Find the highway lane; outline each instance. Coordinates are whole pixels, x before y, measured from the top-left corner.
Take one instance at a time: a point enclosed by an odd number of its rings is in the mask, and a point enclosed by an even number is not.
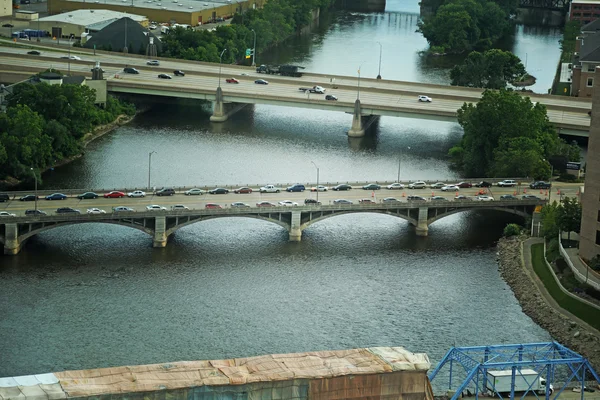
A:
[[[316,199],[316,193],[307,191],[301,192],[259,193],[256,189],[250,194],[236,194],[214,195],[206,194],[198,196],[187,196],[181,193],[170,196],[155,196],[150,193],[145,198],[103,198],[84,200],[79,200],[74,196],[64,200],[38,200],[38,209],[45,211],[49,214],[54,214],[58,207],[71,207],[79,210],[84,214],[88,208],[96,207],[111,213],[112,207],[123,206],[131,207],[138,211],[144,211],[147,205],[157,204],[169,208],[176,204],[182,204],[192,209],[203,209],[207,203],[216,203],[225,208],[230,206],[233,202],[243,202],[254,208],[257,202],[268,201],[276,204],[283,200],[291,200],[302,206],[306,198]],[[357,203],[361,199],[370,199],[376,202],[380,202],[387,197],[393,197],[402,202],[408,201],[405,196],[416,195],[429,198],[433,195],[442,196],[450,201],[455,198],[456,192],[443,192],[439,189],[419,189],[389,190],[384,188],[374,191],[364,190],[359,187],[355,187],[348,191],[336,191],[330,190],[319,193],[319,200],[323,205],[330,204],[336,199],[346,199]],[[523,194],[523,188],[529,194],[533,194],[542,199],[548,199],[547,192],[553,200],[559,200],[558,189],[564,197],[576,197],[581,184],[570,184],[556,183],[551,190],[535,190],[524,186],[520,188],[508,188],[492,187],[490,193],[497,201],[502,194]],[[0,204],[0,211],[5,211],[19,215],[23,215],[25,210],[34,208],[34,201],[23,202],[15,200]],[[458,193],[470,197],[474,197],[480,188],[461,188]],[[98,193],[101,197],[104,193]]]

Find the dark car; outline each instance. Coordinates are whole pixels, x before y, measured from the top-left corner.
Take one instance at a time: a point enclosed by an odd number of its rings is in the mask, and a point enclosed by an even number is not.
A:
[[[333,201],[333,204],[340,205],[349,204],[353,204],[352,201],[345,199],[337,199]]]
[[[242,187],[237,189],[236,190],[235,188],[234,193],[239,194],[247,194],[252,193],[252,189],[248,187]]]
[[[256,206],[259,207],[276,207],[277,205],[273,203],[266,201],[263,201],[256,203]]]
[[[304,204],[309,205],[319,205],[322,203],[314,199],[308,198],[304,200]]]
[[[474,185],[477,187],[487,188],[492,186],[493,185],[489,182],[485,181],[482,181]]]
[[[6,23],[2,25],[2,27],[9,28],[13,28],[14,26],[15,25],[8,23]]]
[[[216,189],[209,190],[208,193],[211,194],[228,194],[229,192],[229,190],[224,188],[214,188]]]
[[[359,202],[361,204],[376,204],[376,202],[374,200],[365,198],[364,199],[360,199]]]
[[[439,201],[448,201],[448,199],[442,196],[432,196],[430,200],[434,202]]]
[[[99,195],[94,192],[86,192],[82,194],[77,196],[78,199],[95,199],[99,197]]]
[[[521,199],[526,200],[540,200],[540,198],[534,195],[528,194],[526,194],[521,196]]]
[[[0,202],[5,202],[10,200],[10,196],[8,194],[4,193],[0,193]]]
[[[25,215],[47,215],[47,213],[41,210],[32,209],[28,209],[26,210],[25,211]]]
[[[334,95],[326,95],[325,98],[327,100],[336,101],[339,99]]]
[[[155,192],[154,195],[159,196],[171,196],[175,194],[175,192],[173,188],[163,188],[158,191]]]
[[[455,185],[456,186],[460,188],[471,188],[473,186],[470,182],[466,182],[462,181],[464,182],[460,182]]]
[[[528,186],[533,189],[550,189],[552,185],[550,184],[552,183],[541,181],[535,181]]]
[[[41,52],[36,50],[32,50],[28,52],[27,53],[27,54],[32,55],[41,55]]]
[[[79,214],[81,213],[80,210],[71,208],[69,207],[64,207],[62,208],[58,208],[56,211],[57,214],[64,214],[68,213]]]
[[[287,187],[286,190],[288,192],[302,192],[306,189],[304,185],[302,184],[294,184],[294,185]]]
[[[515,200],[519,199],[515,196],[511,194],[505,194],[507,195],[502,195],[500,196],[500,200]]]
[[[335,191],[340,191],[351,190],[352,188],[352,186],[347,184],[342,184],[335,186],[331,189]]]
[[[161,73],[162,74],[158,74],[158,78],[163,79],[172,79],[172,77],[171,76],[167,74]]]
[[[175,76],[185,76],[185,72],[180,70],[176,70],[173,72]]]
[[[38,198],[34,195],[26,195],[24,196],[23,196],[18,200],[23,201],[34,201]]]
[[[377,184],[375,184],[371,183],[373,184],[368,184],[363,186],[362,189],[365,190],[380,190],[381,188],[381,186]]]
[[[135,68],[130,67],[126,67],[122,70],[126,73],[133,74],[139,74],[139,71]]]
[[[411,195],[407,196],[407,201],[428,201],[423,197],[414,195]]]
[[[61,193],[54,193],[45,197],[46,200],[63,200],[67,198],[67,196]]]
[[[267,81],[263,79],[257,79],[256,81],[255,79],[255,84],[257,84],[268,85],[268,81]]]

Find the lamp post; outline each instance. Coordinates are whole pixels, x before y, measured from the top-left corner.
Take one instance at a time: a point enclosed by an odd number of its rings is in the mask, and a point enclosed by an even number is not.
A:
[[[319,199],[319,168],[312,160],[311,162],[315,167],[317,171],[317,176],[316,193],[316,199],[318,203]]]
[[[150,187],[151,181],[151,158],[152,154],[158,153],[156,151],[152,151],[150,152],[149,153],[149,158],[148,175],[148,190],[150,190],[151,186]]]
[[[380,42],[376,42],[378,43],[380,47],[379,64],[379,71],[376,79],[382,79],[381,76],[381,70],[382,52],[382,44]]]
[[[35,204],[35,210],[37,215],[38,206],[38,202],[37,183],[37,176],[33,168],[30,168],[30,169],[33,173],[34,178],[35,182],[34,192],[35,200],[34,198]]]
[[[218,86],[220,89],[221,75],[221,69],[222,57],[224,53],[227,49],[223,49],[223,50],[220,55],[219,72],[219,76]]]
[[[362,63],[360,67],[359,65],[358,73],[358,77],[357,90],[357,100],[359,100],[360,94],[360,68],[362,67]]]
[[[70,77],[70,70],[71,52],[71,36],[69,36],[69,41],[68,58],[68,74]]]
[[[253,32],[254,36],[254,40],[252,56],[252,65],[254,68],[256,64],[255,62],[256,44],[256,33],[254,29],[250,30]]]
[[[401,168],[402,152],[400,152],[398,167],[398,169],[397,182],[400,183],[400,174]],[[410,150],[410,147],[407,147],[408,150]]]

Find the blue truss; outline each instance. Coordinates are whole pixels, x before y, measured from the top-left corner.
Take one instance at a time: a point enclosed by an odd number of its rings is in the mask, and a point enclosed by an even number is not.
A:
[[[522,399],[528,394],[533,393],[539,400],[538,393],[533,389],[539,387],[535,384],[543,376],[546,380],[546,389],[543,396],[546,400],[557,399],[571,381],[575,378],[581,387],[581,400],[584,400],[584,388],[586,374],[591,374],[600,385],[600,378],[586,359],[577,353],[556,342],[499,345],[468,347],[454,347],[450,349],[429,376],[430,381],[433,382],[438,373],[449,364],[449,372],[448,389],[452,389],[453,367],[457,362],[464,370],[467,376],[457,388],[451,400],[457,400],[466,388],[475,385],[475,399],[477,400],[480,393],[491,392],[502,400],[505,399],[495,388],[493,383],[488,382],[487,375],[487,370],[512,370],[510,398],[515,399],[515,376],[526,382],[529,386],[521,398]],[[569,376],[560,389],[552,391],[549,386],[554,383],[555,367],[564,366],[568,368]],[[540,374],[534,378],[521,374],[521,367],[536,370]]]

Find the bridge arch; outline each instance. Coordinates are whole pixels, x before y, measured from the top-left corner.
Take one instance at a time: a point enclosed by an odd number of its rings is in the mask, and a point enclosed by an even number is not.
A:
[[[303,230],[307,228],[311,225],[322,220],[333,217],[346,214],[361,213],[375,213],[387,215],[405,220],[412,224],[416,226],[418,221],[414,218],[405,215],[394,213],[384,210],[378,210],[375,209],[371,210],[346,210],[324,215],[307,221],[301,225],[301,229]]]
[[[151,236],[153,235],[153,230],[143,227],[144,226],[128,223],[124,223],[120,221],[116,220],[103,220],[99,221],[69,221],[54,223],[56,224],[46,225],[42,227],[25,233],[19,236],[19,241],[23,243],[25,241],[31,237],[48,230],[54,229],[55,228],[73,225],[84,224],[90,223],[97,224],[99,223],[106,224],[118,225],[139,230]]]
[[[265,217],[259,215],[247,214],[241,214],[237,215],[233,214],[229,214],[225,215],[211,215],[202,217],[184,222],[170,228],[166,230],[166,236],[168,237],[175,232],[180,229],[186,226],[196,223],[213,219],[228,218],[249,218],[256,219],[273,223],[278,225],[288,230],[290,229],[290,224],[273,218]]]
[[[483,211],[491,210],[505,212],[520,216],[526,218],[530,216],[527,212],[513,209],[514,208],[494,207],[491,207],[482,209],[464,208],[459,208],[447,211],[427,219],[427,224],[429,225],[436,221],[449,216],[455,214],[468,211],[479,210],[485,210]]]

